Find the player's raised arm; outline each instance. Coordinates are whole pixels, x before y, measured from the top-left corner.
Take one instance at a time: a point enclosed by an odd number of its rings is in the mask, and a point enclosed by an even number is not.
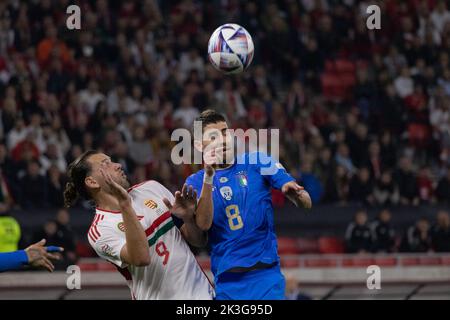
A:
[[[126,242],[122,248],[120,254],[122,261],[128,264],[136,266],[146,266],[150,264],[150,258],[149,247],[144,230],[138,219],[136,214],[132,206],[130,197],[125,189],[113,180],[109,173],[103,170],[100,170],[109,188],[109,191],[118,201],[123,220],[125,232]]]
[[[191,245],[198,247],[204,247],[207,243],[207,234],[197,226],[195,213],[195,209],[197,204],[197,193],[192,186],[188,186],[185,184],[182,189],[182,191],[176,191],[173,203],[171,203],[169,199],[165,198],[163,200],[165,204],[169,209],[172,214],[183,221],[183,224],[180,229],[183,236]]]
[[[282,163],[276,161],[268,155],[261,153],[255,153],[249,157],[258,157],[259,168],[260,172],[269,182],[272,187],[279,190],[292,202],[298,207],[307,209],[311,209],[312,205],[311,199],[307,191],[295,181],[295,180],[286,170],[281,164]]]
[[[211,228],[213,220],[213,214],[214,210],[212,196],[212,190],[213,178],[215,174],[214,168],[210,165],[205,165],[204,176],[202,190],[197,206],[195,213],[196,223],[199,228],[204,231],[207,231]]]

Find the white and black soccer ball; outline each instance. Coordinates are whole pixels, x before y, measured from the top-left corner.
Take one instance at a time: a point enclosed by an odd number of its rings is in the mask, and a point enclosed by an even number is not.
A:
[[[225,74],[235,74],[244,71],[252,63],[254,52],[254,46],[251,35],[241,26],[237,24],[224,24],[216,29],[210,37],[208,45],[208,58],[214,67]]]

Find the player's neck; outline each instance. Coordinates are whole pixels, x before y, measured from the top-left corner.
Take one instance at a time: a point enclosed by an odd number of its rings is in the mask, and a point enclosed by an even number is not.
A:
[[[223,169],[226,169],[232,166],[234,164],[218,164],[220,165],[215,165],[215,167],[213,168],[221,170]]]
[[[96,206],[97,208],[109,211],[119,211],[121,210],[117,199],[111,195],[106,193],[101,193],[99,194],[98,194],[95,200]]]

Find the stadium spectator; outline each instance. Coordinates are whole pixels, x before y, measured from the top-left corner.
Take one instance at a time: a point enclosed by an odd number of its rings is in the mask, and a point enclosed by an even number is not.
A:
[[[48,196],[46,187],[47,183],[45,177],[40,174],[40,168],[39,163],[35,160],[31,160],[27,165],[26,172],[24,176],[19,180],[19,184],[21,192],[20,198],[19,202],[22,208],[27,209],[34,209],[43,208],[47,207],[47,196]]]
[[[349,190],[350,200],[354,201],[359,204],[366,205],[373,205],[375,200],[373,193],[373,184],[371,180],[369,169],[365,167],[359,169],[356,175],[351,179]]]
[[[450,252],[450,217],[448,212],[444,211],[439,211],[436,217],[436,223],[431,229],[431,233],[432,245],[433,249],[437,252]]]
[[[309,194],[313,203],[318,203],[323,195],[323,187],[320,180],[318,178],[312,171],[312,165],[311,161],[304,161],[300,171],[301,173],[299,180],[301,184]]]
[[[7,211],[1,208],[0,209],[0,252],[10,252],[17,251],[18,249],[19,242],[21,238],[21,228],[17,220]]]
[[[370,228],[372,232],[372,236],[374,243],[374,248],[373,248],[375,252],[382,252],[389,253],[395,251],[396,239],[396,234],[394,229],[391,225],[391,213],[388,209],[383,209],[378,215],[378,217],[370,224]]]
[[[373,248],[373,241],[371,231],[368,224],[368,219],[367,214],[364,210],[360,210],[355,213],[354,221],[350,223],[346,230],[345,235],[345,246],[346,252],[351,253],[367,253],[372,252]]]
[[[381,175],[380,179],[377,180],[374,187],[373,196],[376,204],[383,206],[389,206],[396,205],[399,201],[399,195],[398,188],[392,178],[392,175],[390,171],[384,171]]]
[[[55,219],[57,225],[57,229],[56,233],[59,239],[57,243],[65,248],[64,253],[62,254],[66,264],[68,265],[75,264],[78,258],[76,252],[76,238],[71,226],[70,221],[70,216],[69,212],[65,209],[60,209],[57,213]]]
[[[402,157],[399,161],[399,167],[395,174],[395,180],[399,187],[400,203],[404,205],[419,205],[419,200],[416,179],[413,172],[412,166],[411,159],[407,157]]]
[[[294,277],[289,275],[290,276],[286,276],[286,283],[285,294],[286,300],[312,300],[312,298],[306,294],[305,294],[301,292],[298,280]]]
[[[444,203],[450,204],[450,168],[447,168],[446,171],[445,175],[440,179],[436,189],[436,195],[439,202]]]
[[[427,252],[432,250],[432,244],[430,232],[430,227],[428,219],[424,218],[420,218],[413,226],[409,227],[402,240],[400,248],[400,251],[405,252]]]
[[[427,204],[431,202],[433,198],[434,194],[433,182],[431,178],[431,173],[429,168],[425,166],[419,170],[417,177],[417,182],[419,198],[421,203],[423,203]]]

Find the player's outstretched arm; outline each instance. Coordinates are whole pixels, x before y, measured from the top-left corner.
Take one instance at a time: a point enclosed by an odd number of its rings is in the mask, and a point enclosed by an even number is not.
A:
[[[308,193],[303,187],[299,185],[294,181],[289,181],[291,182],[288,182],[283,185],[281,190],[286,197],[298,207],[301,207],[307,209],[311,209],[312,205],[312,202],[310,197]]]
[[[192,186],[188,187],[185,183],[181,191],[175,191],[175,199],[172,204],[167,198],[162,199],[172,214],[183,221],[183,224],[180,229],[183,236],[191,245],[198,247],[204,247],[207,243],[207,234],[197,226],[195,218],[195,209],[197,202],[197,193]]]
[[[21,250],[13,252],[4,253],[0,253],[0,272],[19,269],[23,266],[28,264],[32,267],[45,269],[50,272],[54,271],[55,268],[51,260],[60,260],[61,256],[57,253],[63,251],[64,249],[60,247],[56,247],[52,246],[48,247],[45,247],[46,240],[42,238],[42,240],[28,247],[24,250]]]
[[[118,200],[123,219],[125,232],[126,242],[120,252],[121,260],[128,264],[136,266],[146,266],[150,264],[150,258],[149,247],[144,230],[138,219],[136,214],[132,206],[130,197],[125,189],[114,181],[110,175],[106,171],[101,170],[103,176],[110,189],[110,193]]]

